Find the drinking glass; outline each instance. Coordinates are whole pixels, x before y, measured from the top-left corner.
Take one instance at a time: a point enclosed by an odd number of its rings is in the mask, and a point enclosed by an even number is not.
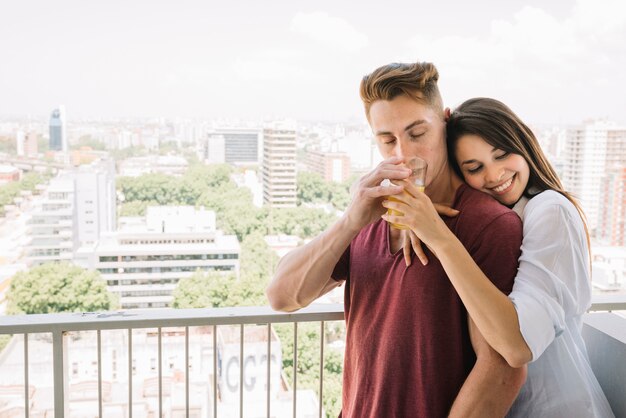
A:
[[[416,185],[419,191],[423,192],[425,188],[425,182],[427,169],[427,165],[426,161],[418,157],[414,157],[403,165],[411,170],[411,174],[407,180]],[[404,213],[392,209],[388,209],[386,214],[391,215],[402,216]],[[405,230],[410,228],[390,222],[390,225],[395,228]],[[388,200],[393,201],[399,201],[393,196],[388,196]],[[402,192],[409,194],[406,190]]]

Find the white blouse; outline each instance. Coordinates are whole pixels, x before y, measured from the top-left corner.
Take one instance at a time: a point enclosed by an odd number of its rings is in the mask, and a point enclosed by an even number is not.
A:
[[[510,417],[565,417],[570,418],[615,417],[590,366],[584,341],[581,334],[582,316],[591,305],[591,285],[589,273],[589,257],[585,231],[581,218],[574,205],[562,195],[553,191],[545,191],[530,199],[522,198],[514,208],[523,221],[522,253],[512,292],[509,296],[516,308],[522,334],[532,353],[533,359],[528,365],[528,378],[508,415]]]

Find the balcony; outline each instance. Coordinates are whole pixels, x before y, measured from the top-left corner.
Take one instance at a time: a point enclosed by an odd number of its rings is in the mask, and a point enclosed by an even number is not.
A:
[[[277,313],[266,307],[209,309],[151,310],[0,317],[0,334],[14,334],[12,341],[0,357],[0,416],[117,416],[131,417],[264,416],[322,417],[324,413],[321,400],[324,396],[324,362],[329,349],[324,340],[326,323],[343,320],[343,306],[336,305],[314,305],[295,313]],[[584,334],[593,368],[617,416],[626,416],[626,400],[623,396],[626,376],[626,317],[611,311],[626,311],[626,296],[598,296],[585,319]],[[274,329],[288,323],[293,327],[294,354],[291,364],[298,365],[298,330],[308,323],[319,324],[319,402],[316,395],[298,390],[299,372],[288,382],[280,372],[282,351]],[[40,385],[47,366],[49,379],[48,410],[42,411]],[[149,367],[154,374],[142,379],[137,372],[143,363]],[[89,377],[80,373],[79,360],[92,364]],[[43,341],[52,346],[48,355],[40,349],[43,332]],[[8,351],[21,360],[11,363]],[[83,334],[92,333],[91,340]],[[260,390],[250,391],[251,385]]]

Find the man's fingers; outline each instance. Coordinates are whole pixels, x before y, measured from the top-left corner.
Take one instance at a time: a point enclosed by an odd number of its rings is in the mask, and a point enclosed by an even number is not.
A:
[[[421,240],[411,231],[410,234],[410,238],[413,250],[415,251],[416,255],[422,264],[424,265],[428,264],[428,259],[425,253],[421,244]]]
[[[437,212],[441,215],[449,216],[450,217],[454,217],[456,216],[461,212],[457,210],[450,207],[439,204],[434,204],[434,206]]]
[[[377,186],[366,189],[365,193],[367,197],[372,198],[380,198],[378,197],[393,195],[401,193],[403,189],[402,186]]]

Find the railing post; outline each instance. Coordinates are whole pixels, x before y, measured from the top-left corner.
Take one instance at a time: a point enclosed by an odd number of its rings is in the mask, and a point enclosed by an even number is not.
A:
[[[325,328],[325,322],[321,320],[320,327],[320,369],[319,374],[320,372],[319,381],[319,418],[322,418],[323,385],[324,371],[324,350]]]
[[[293,358],[293,418],[296,418],[297,410],[297,360],[298,356],[297,354],[298,346],[297,342],[298,334],[298,322],[294,322],[294,337],[293,351],[294,349]]]
[[[53,331],[53,370],[54,392],[54,402],[55,418],[64,418],[68,409],[68,406],[66,400],[68,385],[65,372],[66,352],[64,341],[64,335],[63,331],[58,329]]]
[[[24,337],[24,371],[25,393],[25,418],[29,418],[30,410],[29,412],[30,406],[30,401],[29,394],[30,396],[29,385],[29,369],[28,346],[28,340],[29,334],[25,332]]]

